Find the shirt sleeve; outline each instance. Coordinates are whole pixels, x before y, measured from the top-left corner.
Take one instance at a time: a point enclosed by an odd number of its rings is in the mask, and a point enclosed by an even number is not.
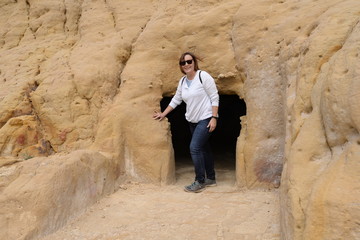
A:
[[[182,101],[182,83],[183,78],[181,78],[178,85],[176,93],[169,104],[172,108],[175,108],[182,103],[183,99]]]
[[[215,81],[211,76],[211,75],[204,71],[201,72],[201,73],[203,81],[203,85],[206,92],[210,98],[211,104],[213,106],[219,106],[219,96],[218,91],[216,86]]]

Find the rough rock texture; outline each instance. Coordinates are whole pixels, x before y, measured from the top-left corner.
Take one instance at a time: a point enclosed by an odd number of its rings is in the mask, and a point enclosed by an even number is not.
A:
[[[104,195],[114,191],[122,178],[131,177],[141,180],[167,184],[174,182],[174,159],[169,124],[165,121],[159,123],[151,119],[152,112],[158,108],[161,97],[173,95],[181,74],[178,70],[177,61],[180,54],[188,49],[203,58],[200,66],[214,77],[221,94],[236,94],[245,100],[248,114],[241,119],[242,129],[237,145],[237,182],[240,187],[265,188],[279,187],[281,177],[282,239],[360,239],[360,212],[359,149],[360,111],[358,105],[360,93],[359,55],[360,45],[360,4],[358,0],[281,0],[277,1],[263,0],[246,1],[232,0],[181,1],[171,0],[98,1],[82,0],[3,0],[0,4],[0,151],[1,230],[0,238],[29,239],[61,227],[67,219]],[[52,213],[53,207],[44,203],[51,198],[62,214]],[[82,178],[89,179],[89,184],[82,184]],[[83,172],[84,158],[88,167]],[[93,183],[96,190],[88,190]]]
[[[92,153],[88,151],[79,150],[67,155],[46,158],[37,158],[23,163],[16,166],[3,167],[0,176],[1,183],[0,188],[1,192],[0,199],[1,206],[0,211],[1,216],[0,221],[0,226],[3,230],[0,235],[1,239],[36,239],[39,235],[53,231],[64,225],[68,219],[76,213],[80,213],[84,211],[84,207],[93,204],[104,195],[113,193],[116,182],[120,174],[120,169],[115,162],[110,160],[99,153]]]

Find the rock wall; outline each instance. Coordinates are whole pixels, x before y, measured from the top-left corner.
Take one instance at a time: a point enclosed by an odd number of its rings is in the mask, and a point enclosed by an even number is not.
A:
[[[245,84],[245,96],[252,94],[257,95],[251,103],[247,97],[247,106],[263,101],[264,106],[275,104],[266,102],[264,91],[269,95],[275,92],[278,98],[283,94],[285,112],[283,122],[276,123],[276,118],[269,120],[270,113],[281,114],[281,111],[275,112],[279,108],[267,107],[267,115],[262,115],[256,128],[264,128],[263,131],[252,130],[254,138],[268,131],[270,142],[279,137],[279,143],[283,140],[284,145],[266,145],[266,136],[259,137],[255,140],[246,139],[245,145],[252,143],[248,153],[261,157],[255,147],[274,147],[274,151],[270,156],[283,158],[282,151],[277,151],[280,147],[285,151],[284,160],[284,169],[281,180],[282,228],[282,239],[360,239],[359,222],[359,177],[358,172],[360,165],[357,159],[359,152],[359,143],[358,110],[355,103],[360,90],[358,86],[359,43],[359,16],[360,3],[353,1],[280,1],[272,5],[267,1],[259,1],[255,8],[252,2],[241,7],[234,19],[240,19],[237,37],[241,42],[237,46],[247,46],[248,53],[237,52],[236,56],[245,56],[241,65],[246,67],[247,78]],[[272,126],[282,125],[286,127],[284,135]],[[251,89],[246,88],[249,80],[259,81],[258,85],[251,85]],[[250,120],[250,110],[246,122],[256,122],[256,117]],[[256,158],[252,156],[253,163],[256,167]],[[243,150],[245,161],[247,151]]]
[[[0,176],[1,183],[0,188],[1,193],[0,198],[0,215],[1,239],[38,239],[38,237],[56,230],[65,225],[69,218],[84,211],[86,206],[93,204],[104,196],[113,193],[117,184],[121,170],[116,162],[96,152],[80,150],[65,155],[48,158],[40,157],[18,164],[7,167],[3,167]]]
[[[3,0],[0,4],[0,184],[2,212],[0,220],[0,239],[31,239],[61,227],[67,219],[98,199],[115,190],[120,182],[130,178],[164,184],[172,183],[175,179],[175,165],[169,123],[152,121],[152,111],[158,110],[161,97],[173,95],[181,75],[176,61],[182,52],[190,50],[201,58],[200,66],[214,77],[221,94],[236,94],[247,103],[247,115],[241,118],[242,128],[237,144],[236,175],[239,187],[266,189],[281,186],[282,222],[282,239],[360,239],[359,224],[360,220],[359,139],[360,110],[357,106],[360,89],[359,80],[359,30],[360,4],[357,0],[249,1],[228,0],[182,1],[168,0],[100,1],[80,0],[76,1],[42,0]]]

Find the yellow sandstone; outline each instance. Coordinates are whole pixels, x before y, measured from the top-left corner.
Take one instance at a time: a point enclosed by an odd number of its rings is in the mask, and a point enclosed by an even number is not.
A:
[[[183,51],[192,51],[202,59],[200,66],[215,78],[220,94],[236,94],[246,102],[247,114],[241,118],[242,129],[237,142],[236,157],[236,177],[238,186],[251,189],[269,189],[281,187],[281,240],[305,240],[360,239],[360,67],[360,2],[356,0],[206,0],[200,1],[180,0],[108,0],[104,1],[76,0],[2,0],[0,6],[0,239],[33,239],[61,228],[71,216],[79,213],[102,197],[115,191],[125,179],[171,185],[175,180],[175,163],[169,122],[155,122],[151,117],[164,96],[172,96],[181,77],[177,60]]]

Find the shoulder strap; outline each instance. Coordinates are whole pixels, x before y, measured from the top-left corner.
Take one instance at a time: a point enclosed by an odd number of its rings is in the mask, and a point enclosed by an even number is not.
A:
[[[181,81],[181,85],[182,85],[185,79],[185,76],[184,76]]]

